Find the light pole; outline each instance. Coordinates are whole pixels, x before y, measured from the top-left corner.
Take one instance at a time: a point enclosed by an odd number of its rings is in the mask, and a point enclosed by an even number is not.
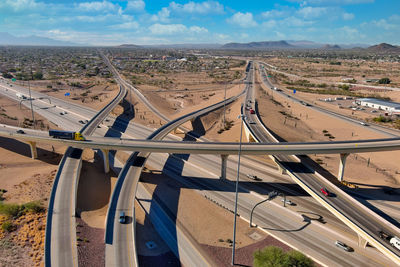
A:
[[[225,111],[226,105],[226,93],[227,85],[227,81],[225,81],[224,97],[224,109],[223,122],[223,126],[225,130],[225,118],[226,120],[225,116],[226,110]]]
[[[242,138],[243,120],[245,119],[245,115],[242,114],[237,117],[242,119],[241,120],[240,137],[239,144],[238,161],[237,174],[236,180],[235,195],[235,200],[234,217],[233,236],[232,256],[232,258],[231,265],[235,265],[235,261],[234,263],[235,258],[235,254],[236,234],[236,230],[237,212],[238,192],[239,177],[240,167],[241,150],[242,142]]]
[[[29,78],[28,81],[28,88],[29,92],[30,104],[32,116],[33,124],[34,129],[36,129],[34,114],[32,101],[32,97],[31,92]],[[31,77],[33,81],[33,79],[32,66],[30,66]]]

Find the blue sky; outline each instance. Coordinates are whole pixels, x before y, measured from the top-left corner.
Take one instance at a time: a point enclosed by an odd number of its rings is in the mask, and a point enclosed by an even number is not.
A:
[[[102,45],[117,45],[125,43],[142,44],[203,43],[218,43],[281,40],[307,40],[335,44],[361,43],[374,44],[384,42],[400,45],[400,0],[283,0],[279,1],[257,0],[238,1],[234,0],[207,1],[129,0],[82,0],[74,1],[60,0],[56,1],[42,0],[0,0],[0,32],[6,32],[18,36],[37,35],[81,44]]]

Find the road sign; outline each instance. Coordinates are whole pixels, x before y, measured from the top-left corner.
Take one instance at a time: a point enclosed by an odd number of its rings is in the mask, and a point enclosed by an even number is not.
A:
[[[67,96],[70,96],[70,93],[68,92],[63,95]]]
[[[267,76],[270,78],[273,76],[269,75]]]
[[[294,95],[296,93],[296,89],[294,89],[293,91]]]
[[[11,81],[15,82],[16,80],[16,78],[12,78]]]

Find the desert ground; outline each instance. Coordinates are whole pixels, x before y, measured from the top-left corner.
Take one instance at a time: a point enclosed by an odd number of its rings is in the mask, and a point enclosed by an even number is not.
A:
[[[65,148],[39,144],[39,158],[35,160],[30,159],[28,145],[8,139],[1,139],[0,156],[0,189],[8,190],[3,196],[8,203],[25,203],[30,201],[39,200],[46,206],[54,175]],[[379,138],[378,134],[373,134],[362,126],[354,127],[330,117],[309,110],[305,107],[282,98],[278,95],[272,96],[269,90],[257,84],[256,90],[258,94],[260,114],[267,126],[287,141],[329,141],[322,131],[327,130],[337,140]],[[163,190],[179,197],[179,204],[175,209],[177,218],[187,229],[201,246],[217,259],[216,250],[224,256],[230,245],[227,241],[231,236],[232,214],[224,209],[188,189],[182,188],[178,182],[168,180],[160,173],[151,173],[152,166],[146,166],[147,170],[143,173],[143,183],[151,190],[159,192]],[[104,251],[99,238],[104,232],[104,221],[107,209],[107,201],[112,191],[117,177],[113,172],[107,175],[103,174],[101,162],[94,152],[89,150],[84,152],[84,161],[79,185],[78,200],[80,215],[77,224],[80,263],[84,265],[92,258]],[[187,73],[184,79],[188,84],[180,83],[175,87],[159,91],[159,86],[137,85],[144,95],[171,119],[222,100],[224,96],[225,83],[201,83],[201,77],[195,78]],[[348,158],[345,173],[345,180],[359,185],[361,189],[392,187],[399,188],[400,170],[397,160],[400,155],[398,151],[352,155]],[[30,215],[21,218],[17,231],[12,234],[3,234],[3,247],[11,246],[17,253],[11,254],[10,249],[3,250],[4,265],[15,264],[22,266],[42,265],[45,213],[31,221],[36,224],[28,227],[32,233],[27,236],[39,234],[33,243],[28,245],[19,243],[16,236],[23,236],[25,222],[31,220]],[[88,82],[94,85],[89,88],[71,88],[65,83],[52,86],[61,89],[56,91],[46,87],[50,81],[42,81],[32,85],[33,90],[45,92],[57,97],[64,98],[65,91],[71,92],[70,100],[98,110],[112,99],[117,94],[118,86],[108,81]],[[237,117],[240,113],[240,102],[226,106],[226,121],[232,122],[230,128],[218,133],[224,126],[222,122],[223,113],[221,110],[207,115],[202,120],[207,130],[205,137],[212,140],[227,141],[239,141],[240,122]],[[287,248],[263,232],[257,232],[260,238],[256,240],[250,237],[253,232],[244,221],[239,220],[238,231],[238,247],[243,250],[243,264],[251,264],[251,254],[253,250],[271,244],[278,244],[283,247]],[[170,257],[169,250],[156,233],[144,212],[140,211],[136,213],[138,229],[145,229],[138,237],[144,240],[155,240],[159,245],[159,250],[151,252],[144,247],[139,247],[139,252],[142,258],[148,260],[152,257],[162,255]],[[133,96],[128,95],[127,100],[133,102],[135,113],[133,121],[156,129],[165,122],[153,114]],[[0,105],[10,117],[16,116],[17,120],[4,116],[0,116],[0,122],[20,126],[30,115],[30,110],[19,110],[16,103],[2,97],[0,101]],[[310,156],[319,163],[321,167],[336,175],[339,161],[336,155]],[[300,97],[329,108],[338,109],[316,100],[325,96],[298,92]],[[243,85],[227,84],[226,97],[236,95],[243,90]],[[113,115],[117,116],[123,112],[127,105],[122,105],[113,110]],[[170,79],[177,85],[182,73]],[[44,129],[53,126],[42,117]],[[119,152],[118,157],[123,161],[127,159],[127,155]],[[258,158],[271,165],[271,161],[267,156]],[[204,223],[210,226],[204,231]],[[393,94],[392,98],[397,100],[397,94]],[[184,127],[191,128],[190,122]],[[196,202],[195,209],[190,203]],[[346,114],[350,115],[350,111],[345,110]],[[15,255],[25,255],[19,258]],[[277,64],[274,60],[271,64]]]

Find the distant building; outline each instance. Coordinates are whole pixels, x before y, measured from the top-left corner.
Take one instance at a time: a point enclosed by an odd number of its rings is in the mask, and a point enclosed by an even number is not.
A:
[[[387,101],[371,98],[361,98],[355,100],[355,103],[359,105],[376,109],[387,111],[393,113],[400,113],[400,103],[393,102]]]

